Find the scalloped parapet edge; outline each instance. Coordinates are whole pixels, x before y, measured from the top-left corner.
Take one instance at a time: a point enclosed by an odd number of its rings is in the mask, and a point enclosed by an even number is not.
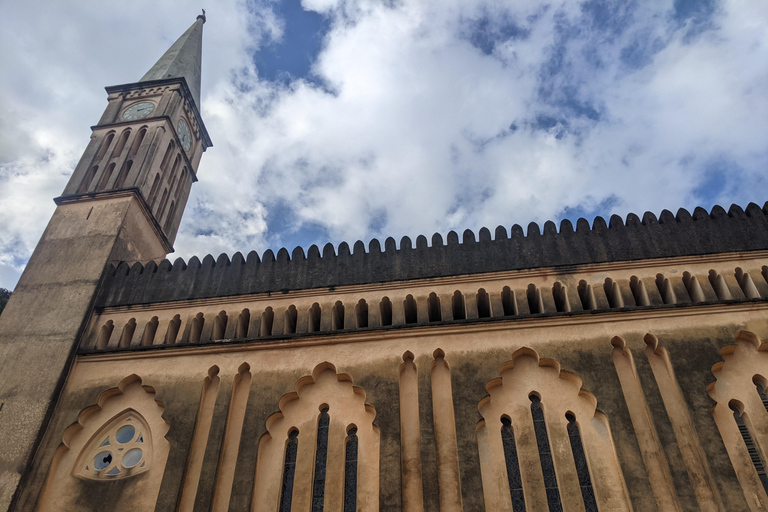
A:
[[[109,268],[96,306],[102,307],[339,286],[557,266],[768,249],[768,201],[763,207],[751,202],[745,210],[734,204],[727,210],[716,204],[709,212],[699,206],[691,213],[681,207],[676,214],[664,209],[658,217],[649,211],[641,217],[630,212],[625,219],[613,214],[608,223],[601,217],[596,217],[591,225],[583,217],[577,220],[575,229],[568,219],[561,220],[559,230],[553,221],[545,222],[542,229],[532,221],[524,233],[522,226],[496,227],[493,236],[488,228],[481,228],[477,234],[467,229],[461,235],[451,230],[445,238],[438,232],[429,240],[423,235],[418,236],[414,244],[408,236],[402,237],[399,244],[390,236],[382,243],[374,238],[367,244],[358,240],[351,246],[343,241],[336,247],[329,242],[321,249],[314,244],[306,250],[298,246],[290,252],[284,247],[275,253],[269,248],[261,256],[253,250],[245,256],[238,251],[230,258],[225,252],[215,258],[209,254],[201,260],[195,255],[186,262],[181,258],[143,264],[122,262]]]

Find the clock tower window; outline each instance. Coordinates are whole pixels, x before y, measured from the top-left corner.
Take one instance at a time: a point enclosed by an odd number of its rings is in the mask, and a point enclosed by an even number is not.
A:
[[[133,163],[130,159],[124,163],[122,168],[117,178],[116,182],[114,186],[115,189],[121,189],[124,185]]]
[[[128,155],[133,156],[137,154],[143,141],[147,131],[147,126],[141,128],[136,137],[132,145]]]
[[[86,175],[83,180],[78,190],[78,193],[84,193],[88,191],[92,185],[92,183],[98,171],[98,165],[94,165],[91,169]]]
[[[108,167],[102,176],[96,191],[102,191],[106,189],[110,179],[115,167],[115,163],[113,161]]]
[[[132,130],[127,129],[122,132],[117,144],[113,152],[112,157],[117,157],[121,155],[125,146]]]
[[[112,131],[107,134],[107,135],[96,157],[96,162],[102,159],[106,153],[114,138],[116,132]]]

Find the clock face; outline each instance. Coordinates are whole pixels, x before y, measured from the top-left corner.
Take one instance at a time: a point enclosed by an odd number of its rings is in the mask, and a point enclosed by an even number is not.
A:
[[[177,133],[182,145],[184,151],[189,151],[192,141],[190,131],[188,125],[184,119],[179,119],[177,126]]]
[[[136,103],[127,108],[123,113],[122,118],[127,121],[134,120],[142,119],[150,115],[153,111],[155,107],[154,103],[148,102],[139,102],[141,103]]]

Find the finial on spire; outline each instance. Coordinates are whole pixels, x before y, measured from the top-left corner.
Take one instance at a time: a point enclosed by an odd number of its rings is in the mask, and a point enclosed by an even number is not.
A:
[[[202,19],[204,24],[206,21],[206,14],[205,9],[202,9],[202,14],[197,16],[196,19]]]

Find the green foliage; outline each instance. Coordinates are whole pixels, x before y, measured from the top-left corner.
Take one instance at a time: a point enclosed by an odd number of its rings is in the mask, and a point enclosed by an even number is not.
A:
[[[4,288],[0,288],[0,312],[1,314],[5,306],[13,293],[9,290]]]

